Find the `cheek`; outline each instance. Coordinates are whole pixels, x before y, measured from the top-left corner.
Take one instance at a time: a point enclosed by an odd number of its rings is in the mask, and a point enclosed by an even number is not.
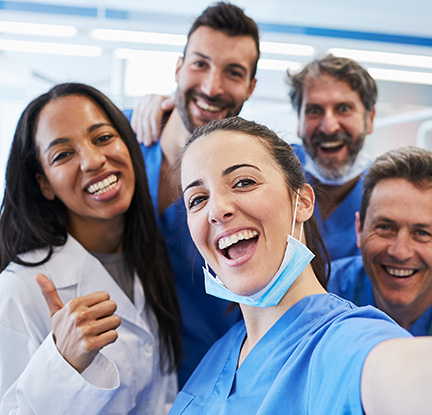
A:
[[[208,227],[206,226],[206,222],[196,213],[189,213],[188,216],[188,221],[187,221],[189,229],[192,239],[197,247],[201,252],[205,247],[208,235],[207,230],[208,232]]]

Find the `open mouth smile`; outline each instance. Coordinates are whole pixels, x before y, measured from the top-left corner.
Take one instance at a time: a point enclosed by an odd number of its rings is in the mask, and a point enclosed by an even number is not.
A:
[[[115,174],[111,174],[111,175],[104,179],[96,183],[94,183],[87,187],[86,191],[92,195],[99,195],[107,192],[113,188],[115,187],[118,182],[118,176]]]
[[[223,108],[219,106],[211,105],[203,101],[199,100],[198,100],[196,101],[195,101],[197,106],[201,109],[205,111],[215,113],[220,112],[224,109]]]
[[[384,270],[390,275],[397,278],[406,278],[410,277],[419,271],[416,269],[406,269],[396,268],[388,266],[383,266]]]
[[[327,141],[321,142],[318,146],[322,151],[327,152],[336,152],[340,150],[345,144],[346,143],[342,140],[338,141]]]
[[[243,230],[226,237],[219,239],[218,244],[218,248],[226,258],[231,259],[237,259],[244,256],[251,251],[256,244],[259,236],[257,231],[253,230]]]

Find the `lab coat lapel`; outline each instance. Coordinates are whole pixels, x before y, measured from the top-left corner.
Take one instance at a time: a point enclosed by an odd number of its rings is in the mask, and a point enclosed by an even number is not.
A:
[[[110,294],[110,298],[116,302],[117,306],[116,314],[123,320],[126,320],[143,330],[150,331],[150,329],[142,317],[144,312],[145,302],[144,294],[142,288],[138,289],[134,289],[135,300],[136,306],[133,304],[102,265],[98,259],[93,256],[83,248],[81,244],[68,234],[68,240],[64,246],[56,248],[52,260],[47,264],[50,272],[50,276],[58,290],[60,296],[62,299],[62,290],[76,286],[76,297],[99,291],[105,290]],[[135,284],[140,284],[139,280],[135,276]]]

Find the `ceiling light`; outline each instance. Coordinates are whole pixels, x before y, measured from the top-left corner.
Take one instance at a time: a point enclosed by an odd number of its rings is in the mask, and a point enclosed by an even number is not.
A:
[[[410,71],[394,70],[378,68],[368,68],[368,71],[374,79],[379,80],[398,82],[420,84],[428,85],[432,85],[432,73]]]
[[[356,50],[332,48],[327,51],[336,56],[341,56],[353,59],[362,62],[380,64],[404,66],[428,69],[432,69],[432,57],[430,56],[417,55],[393,53],[377,51]]]
[[[98,47],[74,44],[56,43],[44,42],[20,41],[0,39],[0,50],[3,50],[19,52],[38,53],[47,54],[66,55],[77,56],[96,57],[102,55],[102,49]]]
[[[26,34],[27,35],[55,36],[60,37],[71,37],[77,35],[77,30],[74,26],[41,24],[20,22],[4,21],[0,21],[0,33]]]
[[[262,70],[270,70],[281,71],[285,72],[288,68],[289,69],[293,71],[297,71],[301,70],[302,66],[303,65],[298,62],[292,61],[278,60],[266,59],[260,58],[258,62],[258,68]]]
[[[106,29],[95,29],[90,32],[91,37],[101,40],[116,41],[140,43],[161,44],[167,45],[184,46],[186,43],[187,37],[184,35],[179,35],[163,33],[158,33],[135,31],[116,30]]]
[[[315,56],[316,52],[315,48],[311,46],[307,45],[297,44],[292,44],[272,42],[267,42],[263,41],[259,43],[261,52],[287,55],[303,56],[310,57]]]

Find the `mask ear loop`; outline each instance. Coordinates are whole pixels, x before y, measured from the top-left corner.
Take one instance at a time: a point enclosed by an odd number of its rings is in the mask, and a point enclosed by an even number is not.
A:
[[[295,209],[293,217],[292,228],[291,236],[294,237],[294,230],[297,213],[298,206],[300,205],[298,201],[299,200],[300,188],[299,188],[296,193],[297,193],[295,204]],[[300,242],[302,237],[303,231],[303,223],[301,223],[299,238],[299,240]]]

